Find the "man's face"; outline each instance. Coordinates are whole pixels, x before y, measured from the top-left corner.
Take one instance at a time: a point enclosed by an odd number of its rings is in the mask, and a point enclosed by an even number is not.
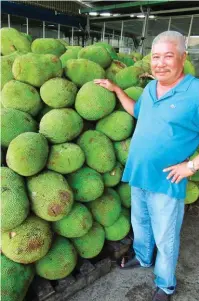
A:
[[[159,81],[165,84],[172,84],[178,79],[182,72],[185,59],[186,59],[186,54],[180,54],[175,44],[171,42],[165,42],[160,42],[154,45],[152,50],[151,63],[151,67],[153,76]]]

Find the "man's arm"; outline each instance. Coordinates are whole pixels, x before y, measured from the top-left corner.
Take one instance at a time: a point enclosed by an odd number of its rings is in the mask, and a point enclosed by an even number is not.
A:
[[[123,107],[130,115],[134,116],[134,107],[136,102],[132,99],[119,87],[112,82],[106,79],[98,79],[94,80],[94,83],[99,85],[107,89],[108,90],[116,93],[117,97],[121,103]]]

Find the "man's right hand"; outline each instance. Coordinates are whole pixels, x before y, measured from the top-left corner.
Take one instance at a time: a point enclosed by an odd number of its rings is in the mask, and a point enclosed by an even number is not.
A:
[[[110,91],[115,92],[118,87],[117,85],[116,85],[111,81],[107,79],[95,79],[94,82],[95,84],[100,85],[100,86],[105,88]]]

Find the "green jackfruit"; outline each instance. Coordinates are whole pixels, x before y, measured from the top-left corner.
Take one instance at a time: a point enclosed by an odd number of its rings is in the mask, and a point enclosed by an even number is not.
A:
[[[189,60],[186,60],[184,66],[184,74],[190,74],[194,76],[196,75],[195,67],[194,66]]]
[[[34,269],[33,265],[23,265],[15,262],[9,259],[5,256],[1,254],[1,300],[4,301],[23,301],[25,296],[32,281],[34,276]]]
[[[125,165],[127,160],[130,146],[131,138],[129,138],[127,139],[122,141],[116,142],[114,142],[114,148],[117,160],[123,165]]]
[[[33,53],[40,54],[51,54],[56,56],[59,57],[64,53],[66,49],[64,45],[57,39],[49,38],[38,38],[34,40],[31,46],[31,49]]]
[[[88,232],[88,233],[81,237],[77,238],[73,238],[72,241],[76,248],[76,249],[81,257],[86,258],[92,258],[98,255],[101,251],[104,245],[105,239],[105,233],[103,227],[99,224],[95,222],[92,227]]]
[[[134,61],[136,62],[142,60],[142,54],[141,54],[137,52],[133,52],[130,54]]]
[[[143,70],[141,68],[133,66],[131,66],[122,70],[116,74],[116,82],[119,87],[123,89],[126,89],[133,86],[138,86],[140,81],[139,75],[143,74]]]
[[[127,208],[130,208],[131,206],[131,188],[128,183],[124,183],[120,182],[116,189],[116,190],[120,197],[122,205]]]
[[[190,204],[196,202],[199,197],[199,188],[197,184],[191,181],[188,181],[186,192],[185,204]]]
[[[22,223],[26,219],[29,212],[29,201],[26,192],[24,183],[23,178],[10,169],[6,167],[1,167],[1,194],[2,198],[1,205],[1,230],[6,231],[11,230]]]
[[[1,145],[4,147],[8,147],[11,141],[19,135],[25,132],[36,132],[38,127],[38,126],[35,120],[27,113],[14,109],[7,109],[3,108],[2,110],[1,108]]]
[[[114,111],[114,112],[100,120],[98,122],[96,126],[96,130],[103,133],[107,136],[112,140],[114,141],[118,141],[123,140],[129,137],[132,133],[134,125],[134,121],[132,116],[126,112],[120,111]]]
[[[14,77],[12,71],[12,66],[16,57],[20,55],[19,54],[18,52],[13,52],[13,53],[9,55],[3,56],[0,57],[1,69],[1,89],[3,89],[4,85],[11,80],[15,78]]]
[[[114,109],[116,102],[115,94],[104,88],[98,85],[97,85],[93,82],[88,82],[81,88],[77,94],[76,100],[75,103],[75,108],[77,111],[84,119],[89,120],[97,120],[111,113]]]
[[[125,90],[124,91],[127,95],[135,101],[137,101],[143,92],[143,88],[139,87],[132,87],[128,88]]]
[[[46,114],[43,117],[40,122],[40,128],[39,132],[45,136],[51,143],[56,144],[62,143],[73,140],[75,138],[80,134],[83,128],[83,121],[81,117],[72,109],[66,108],[62,108],[64,109],[54,109],[50,111]]]
[[[21,134],[11,141],[8,148],[6,159],[8,167],[9,167],[19,174],[23,176],[31,176],[37,173],[43,169],[46,164],[47,159],[48,155],[48,144],[46,138],[42,135],[38,133],[29,132]]]
[[[67,77],[75,84],[79,87],[83,86],[86,83],[95,79],[102,78],[106,77],[105,76],[105,72],[103,68],[99,65],[94,62],[91,61],[86,59],[71,59],[66,62],[65,73],[66,77]]]
[[[51,78],[56,77],[61,77],[63,72],[61,62],[56,56],[49,54],[43,55],[45,54],[39,54],[30,53],[23,55],[16,58],[13,64],[12,71],[15,79],[31,85],[37,87],[41,87],[45,82]]]
[[[109,68],[106,69],[106,78],[114,82],[115,83],[116,83],[116,79],[115,78],[117,73],[123,69],[127,67],[125,64],[117,60],[114,60],[111,64]]]
[[[53,223],[53,230],[57,233],[65,237],[71,238],[80,237],[84,235],[89,231],[92,226],[93,222],[93,219],[91,214],[87,207],[80,203],[75,203],[72,209],[68,215],[64,217],[60,220]]]
[[[50,248],[52,240],[52,235],[49,223],[35,216],[29,216],[22,224],[9,231],[2,233],[2,251],[5,256],[14,261],[19,263],[26,264],[33,263],[41,258],[46,255]]]
[[[12,80],[5,84],[5,85],[2,91],[2,101],[4,108],[11,108],[20,110],[24,112],[26,112],[33,116],[36,116],[42,107],[42,105],[39,94],[36,89],[28,84],[23,83],[19,81],[13,80]]]
[[[116,241],[123,239],[129,232],[131,227],[130,222],[127,216],[122,214],[121,214],[114,224],[108,227],[104,227],[105,232],[105,236],[107,240]]]
[[[30,43],[32,43],[33,39],[33,37],[29,34],[28,34],[21,32],[21,34],[27,38]]]
[[[55,221],[59,220],[68,214],[71,210],[73,203],[73,194],[66,180],[62,175],[55,172],[49,171],[45,171],[35,176],[31,177],[27,179],[27,184],[28,192],[31,203],[31,207],[34,213],[38,216],[45,220],[50,221]]]
[[[107,187],[111,187],[116,186],[120,181],[122,176],[123,168],[123,167],[118,161],[112,171],[108,172],[103,174],[103,178],[105,186]]]
[[[134,61],[132,57],[131,56],[131,55],[124,53],[120,53],[116,54],[118,55],[118,60],[120,61],[128,67],[132,66],[134,65]]]
[[[115,221],[119,218],[121,211],[121,202],[118,194],[113,189],[109,188],[107,188],[102,196],[95,200],[89,203],[88,204],[94,218],[99,223],[104,226],[110,226],[115,223]]]
[[[113,60],[117,60],[118,58],[117,54],[114,48],[109,44],[105,42],[98,42],[93,45],[95,46],[100,46],[106,49],[109,54]]]
[[[64,45],[64,46],[67,50],[68,44],[64,39],[56,39],[63,45]]]
[[[150,61],[145,60],[141,60],[137,62],[133,65],[136,67],[140,67],[139,68],[143,69],[143,73],[145,72],[151,74],[151,66]]]
[[[114,168],[116,162],[114,150],[113,145],[109,138],[105,135],[104,134],[97,131],[89,130],[88,130],[81,135],[77,142],[84,152],[86,157],[86,162],[88,166],[92,168],[101,173],[104,173],[110,171]]]
[[[80,46],[74,46],[70,48],[66,47],[68,48],[66,51],[60,58],[62,65],[63,68],[67,67],[66,66],[66,62],[71,59],[77,59],[78,57],[78,55],[79,51],[83,48]]]
[[[71,82],[65,79],[61,78],[54,78],[49,80],[42,85],[40,89],[40,94],[43,101],[49,106],[53,108],[59,108],[70,107],[74,104],[77,91],[77,87]]]
[[[35,265],[36,269],[36,273],[40,276],[46,279],[53,280],[61,279],[67,276],[72,272],[76,265],[77,261],[77,253],[74,247],[70,241],[64,237],[58,236],[53,243],[52,246],[50,250],[44,257],[37,261]]]
[[[71,174],[67,177],[70,187],[73,189],[74,195],[75,200],[83,202],[88,202],[94,200],[102,195],[104,190],[104,185],[102,177],[98,172],[88,167],[84,167],[79,170]]]
[[[85,156],[83,152],[79,146],[73,143],[63,143],[65,144],[52,145],[50,149],[47,165],[47,168],[54,171],[58,172],[62,174],[67,174],[75,171],[82,167],[83,164],[85,160]]]
[[[98,64],[103,68],[105,68],[109,67],[112,61],[112,59],[108,52],[104,47],[100,46],[93,45],[89,45],[89,46],[82,48],[78,54],[78,58],[81,59],[87,59],[92,61]]]
[[[29,40],[23,35],[20,32],[13,28],[3,28],[0,30],[1,34],[1,53],[4,55],[8,55],[16,51],[20,51],[31,52],[31,44]]]

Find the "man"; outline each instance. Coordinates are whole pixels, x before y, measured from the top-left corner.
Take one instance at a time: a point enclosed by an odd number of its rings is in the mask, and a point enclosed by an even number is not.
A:
[[[132,207],[131,220],[134,233],[134,241],[133,246],[135,254],[126,260],[122,259],[121,268],[150,267],[153,263],[153,254],[155,243],[157,247],[157,253],[154,272],[156,276],[155,281],[157,288],[152,301],[168,301],[170,295],[174,293],[176,285],[175,271],[179,252],[180,233],[184,212],[184,200],[186,191],[187,177],[192,176],[199,168],[199,155],[192,161],[186,160],[192,155],[199,145],[199,79],[192,76],[183,74],[183,67],[186,57],[184,37],[180,33],[172,31],[162,33],[155,38],[152,44],[151,67],[153,76],[157,79],[151,81],[145,88],[138,102],[131,99],[117,86],[111,82],[103,79],[95,80],[95,83],[115,93],[126,111],[138,119],[131,143],[129,153],[122,180],[129,183],[132,188]]]

